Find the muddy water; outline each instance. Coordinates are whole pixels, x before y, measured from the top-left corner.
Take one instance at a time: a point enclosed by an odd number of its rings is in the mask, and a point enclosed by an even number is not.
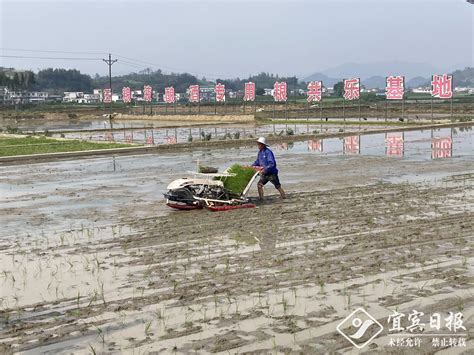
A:
[[[37,234],[45,229],[75,227],[89,223],[93,211],[93,221],[112,222],[128,208],[138,216],[151,214],[160,216],[168,211],[162,204],[162,197],[169,182],[187,172],[196,170],[197,162],[218,167],[221,171],[234,163],[249,164],[254,161],[256,148],[219,149],[188,152],[184,155],[180,153],[154,154],[139,156],[122,156],[47,163],[0,167],[0,189],[3,199],[0,207],[4,213],[2,219],[7,222],[2,234],[6,235],[22,230]],[[400,175],[409,180],[435,178],[436,174],[420,174],[404,173],[403,169],[396,170],[397,165],[405,165],[407,161],[422,161],[428,168],[442,160],[465,161],[469,165],[474,159],[474,137],[472,131],[448,129],[407,132],[396,134],[401,139],[391,148],[387,135],[381,134],[303,142],[276,144],[272,148],[277,156],[282,178],[287,184],[294,185],[313,180],[316,184],[319,177],[307,173],[339,165],[352,165],[352,160],[368,161],[371,168],[380,180],[395,179],[401,183]],[[448,144],[438,149],[434,143],[444,139]],[[391,166],[388,171],[384,170],[386,166]],[[27,214],[30,209],[34,215]],[[346,171],[351,175],[355,171]]]
[[[0,232],[0,354],[6,351],[80,353],[144,353],[152,351],[187,353],[282,352],[353,352],[353,347],[336,330],[336,325],[358,307],[363,307],[384,325],[393,309],[407,314],[414,309],[429,314],[463,311],[467,331],[474,329],[474,258],[474,164],[472,131],[439,131],[409,132],[391,137],[383,135],[364,136],[359,140],[329,139],[322,142],[304,142],[273,147],[281,170],[280,178],[290,198],[279,202],[272,186],[266,187],[267,202],[254,209],[219,213],[203,211],[177,212],[164,209],[162,196],[168,182],[195,168],[196,160],[222,169],[233,163],[251,163],[255,157],[255,147],[91,159],[0,167],[0,220],[3,227]],[[380,353],[388,352],[390,335],[387,327],[369,348]],[[456,354],[474,348],[469,334],[466,348],[446,349]],[[419,352],[430,352],[431,344],[424,341]],[[250,196],[256,196],[255,185]]]
[[[110,121],[106,118],[90,119],[86,120],[72,119],[20,119],[20,120],[0,118],[0,128],[15,127],[25,131],[41,131],[48,130],[51,132],[58,130],[79,130],[106,129],[110,128]],[[213,127],[215,125],[222,127],[226,126],[231,127],[234,125],[226,125],[221,122],[193,122],[187,121],[179,122],[175,121],[153,120],[136,120],[114,119],[112,123],[112,128],[127,128],[152,127],[156,128],[180,125],[178,126],[208,125]],[[378,122],[383,126],[384,119],[369,119],[367,120]],[[319,125],[310,125],[315,127],[311,129],[318,129]],[[244,125],[249,129],[255,125]],[[351,120],[357,121],[357,118],[347,118]],[[289,127],[294,127],[289,120]],[[311,120],[316,120],[320,117],[315,117]]]
[[[0,127],[4,128],[8,126],[18,128],[25,131],[41,131],[48,130],[52,132],[56,130],[79,130],[102,129],[110,128],[110,122],[106,117],[101,119],[82,120],[76,119],[63,120],[41,119],[26,119],[16,120],[6,119],[0,120]],[[167,124],[159,121],[123,120],[114,120],[113,123],[115,128],[124,127],[128,128],[137,127],[161,127]],[[177,125],[171,122],[168,124]]]
[[[53,137],[60,137],[93,141],[109,141],[156,145],[163,144],[171,144],[203,140],[219,140],[226,139],[247,138],[271,135],[286,135],[288,132],[292,134],[333,133],[345,131],[350,132],[364,131],[370,129],[366,126],[352,125],[341,126],[333,125],[310,124],[306,125],[286,124],[260,125],[250,125],[234,124],[224,125],[221,124],[217,125],[205,125],[198,127],[193,127],[141,129],[127,130],[125,125],[116,125],[123,130],[117,131],[89,132],[77,132],[58,134],[52,134]],[[134,125],[135,128],[140,126]]]

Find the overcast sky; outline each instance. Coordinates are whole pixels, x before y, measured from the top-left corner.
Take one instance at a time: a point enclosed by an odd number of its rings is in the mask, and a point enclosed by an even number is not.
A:
[[[362,63],[393,61],[428,63],[437,68],[462,68],[473,65],[474,49],[473,40],[474,6],[463,0],[349,0],[277,1],[258,0],[182,1],[46,1],[0,0],[1,22],[1,55],[101,58],[109,52],[134,59],[118,58],[119,62],[113,66],[114,73],[124,73],[148,67],[180,72],[185,71],[210,78],[217,77],[243,77],[262,71],[288,75],[304,76],[349,62]],[[107,74],[107,65],[99,60],[61,60],[0,57],[0,66],[37,70],[48,67],[77,68],[89,74]],[[9,49],[88,52],[100,54],[79,54],[14,51]]]

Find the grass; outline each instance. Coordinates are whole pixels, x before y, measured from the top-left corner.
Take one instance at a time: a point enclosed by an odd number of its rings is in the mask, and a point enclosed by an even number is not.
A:
[[[241,195],[249,182],[255,173],[255,170],[249,167],[245,167],[235,164],[227,170],[228,173],[235,174],[235,176],[229,177],[224,177],[220,178],[223,182],[226,189],[233,193],[237,195]]]
[[[49,153],[82,151],[129,147],[130,145],[114,143],[104,143],[86,142],[78,140],[58,140],[41,136],[12,137],[0,136],[0,156],[12,156]]]

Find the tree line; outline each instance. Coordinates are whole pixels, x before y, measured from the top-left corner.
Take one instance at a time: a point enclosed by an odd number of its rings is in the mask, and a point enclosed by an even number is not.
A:
[[[0,86],[4,86],[11,90],[27,90],[33,87],[36,82],[35,75],[32,71],[20,72],[15,72],[13,77],[7,76],[5,72],[1,70],[0,75]]]
[[[109,86],[109,77],[96,75],[94,78],[75,69],[47,68],[35,74],[31,71],[14,73],[13,78],[4,71],[0,71],[0,86],[5,86],[12,90],[46,91],[51,93],[60,94],[66,91],[73,91],[92,92],[94,88],[105,88]],[[160,70],[145,69],[139,72],[112,77],[112,88],[114,92],[120,92],[123,87],[127,86],[133,90],[142,89],[144,85],[150,85],[159,92],[164,92],[165,87],[173,86],[176,92],[185,92],[190,85],[213,86],[214,82],[204,78],[199,78],[188,73],[164,73]],[[244,79],[237,78],[233,79],[219,79],[215,81],[225,85],[227,89],[236,91],[244,89],[245,82],[253,81],[256,85],[257,96],[263,94],[265,88],[272,88],[275,81],[286,81],[289,88],[304,88],[305,84],[301,82],[294,76],[290,77],[281,77],[277,75],[262,72]]]
[[[96,75],[94,78],[75,69],[50,68],[38,71],[35,75],[32,71],[14,72],[13,77],[10,72],[0,69],[0,86],[5,86],[12,90],[46,91],[51,93],[60,94],[66,91],[75,91],[92,92],[94,88],[106,88],[109,84],[108,76],[102,76]],[[190,85],[197,84],[203,86],[212,86],[215,82],[208,80],[204,77],[200,79],[193,75],[186,73],[164,73],[160,70],[145,69],[139,72],[113,77],[112,82],[113,92],[120,92],[122,87],[127,86],[133,90],[142,89],[144,85],[151,85],[155,91],[164,92],[164,87],[173,86],[176,92],[185,92]],[[275,81],[286,81],[289,90],[296,89],[306,89],[306,83],[294,76],[286,77],[268,73],[262,72],[244,79],[237,78],[233,79],[217,79],[216,81],[225,85],[227,89],[236,91],[244,89],[245,82],[255,82],[257,95],[262,95],[265,88],[273,88]],[[474,68],[466,68],[454,72],[454,86],[474,86]],[[334,87],[336,96],[342,96],[343,82],[338,82]]]

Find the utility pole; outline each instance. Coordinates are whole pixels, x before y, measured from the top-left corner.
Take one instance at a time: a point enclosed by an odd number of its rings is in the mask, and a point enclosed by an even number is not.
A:
[[[113,119],[112,118],[112,75],[111,77],[112,72],[111,69],[113,64],[118,61],[117,59],[113,60],[111,59],[111,55],[109,52],[108,59],[102,59],[109,67],[109,86],[111,97],[111,99],[109,105],[109,120]]]

